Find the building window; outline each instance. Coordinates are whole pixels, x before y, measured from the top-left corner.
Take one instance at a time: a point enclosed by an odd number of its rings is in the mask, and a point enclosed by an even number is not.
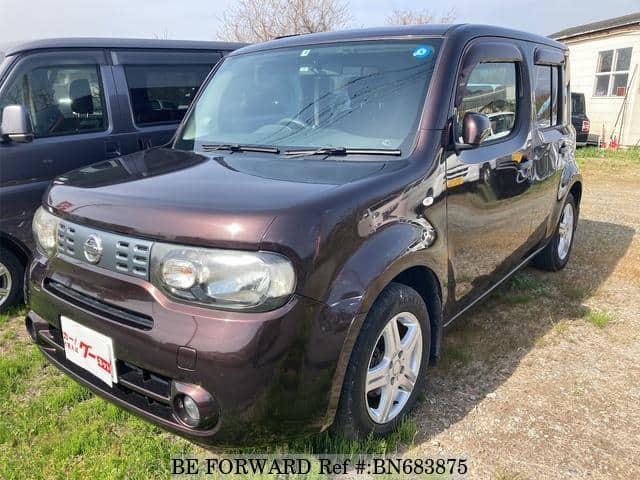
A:
[[[629,72],[631,61],[632,47],[603,51],[599,52],[595,83],[595,96],[625,96],[629,77]]]

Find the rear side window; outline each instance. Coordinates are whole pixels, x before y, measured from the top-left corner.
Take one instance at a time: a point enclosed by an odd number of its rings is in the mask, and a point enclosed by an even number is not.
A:
[[[73,66],[62,66],[38,67],[17,76],[0,100],[0,112],[6,105],[20,104],[26,107],[30,114],[36,138],[105,130],[107,124],[100,78],[97,65],[75,65]]]
[[[482,63],[477,65],[472,72],[467,83],[463,98],[457,112],[459,131],[457,136],[462,137],[462,120],[466,112],[478,112],[488,116],[491,122],[492,134],[484,142],[508,136],[515,124],[517,112],[517,64],[512,62],[504,63]]]
[[[559,66],[535,65],[535,88],[534,92],[535,98],[536,123],[541,127],[546,127],[558,125],[559,121],[559,105],[560,101],[559,88]]]
[[[132,111],[136,125],[166,124],[179,123],[186,112],[197,91],[212,67],[212,65],[124,65],[128,85]]]

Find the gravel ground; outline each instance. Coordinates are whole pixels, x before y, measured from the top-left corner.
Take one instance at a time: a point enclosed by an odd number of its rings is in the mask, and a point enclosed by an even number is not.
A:
[[[569,478],[640,478],[640,309],[640,167],[612,166],[605,160],[593,160],[586,165],[581,216],[571,261],[563,272],[552,274],[538,271],[530,267],[520,274],[529,287],[518,291],[512,286],[467,314],[445,334],[443,363],[431,372],[425,403],[419,407],[415,417],[420,427],[415,446],[407,455],[468,457],[472,478],[524,479]]]

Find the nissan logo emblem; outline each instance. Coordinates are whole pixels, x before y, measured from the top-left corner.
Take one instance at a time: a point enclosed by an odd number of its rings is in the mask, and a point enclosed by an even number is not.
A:
[[[103,253],[103,249],[102,242],[101,238],[94,234],[90,234],[84,244],[84,255],[87,260],[88,261],[93,264],[97,264],[100,260]]]

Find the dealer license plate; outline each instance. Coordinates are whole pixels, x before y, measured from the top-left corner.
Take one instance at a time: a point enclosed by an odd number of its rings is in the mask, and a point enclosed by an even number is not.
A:
[[[117,383],[117,375],[115,365],[115,358],[113,350],[113,343],[111,338],[104,335],[74,321],[64,316],[61,316],[61,322],[66,358],[70,361],[88,371],[111,387],[113,383]]]

